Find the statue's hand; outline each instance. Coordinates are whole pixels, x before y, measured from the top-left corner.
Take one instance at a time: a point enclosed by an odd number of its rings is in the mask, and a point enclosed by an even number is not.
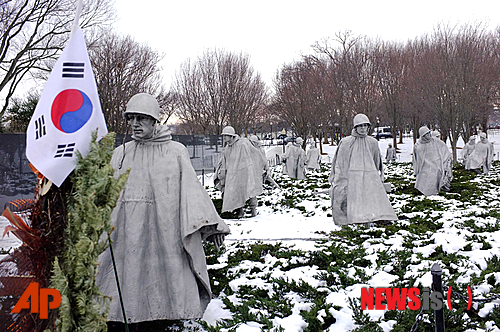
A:
[[[223,243],[225,238],[225,234],[219,233],[220,234],[215,234],[206,239],[214,244],[216,248],[218,252]]]

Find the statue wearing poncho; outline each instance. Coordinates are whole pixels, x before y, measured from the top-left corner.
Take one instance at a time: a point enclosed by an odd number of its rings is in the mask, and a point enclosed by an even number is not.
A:
[[[433,138],[429,129],[425,126],[419,129],[420,138],[414,146],[412,155],[414,173],[416,177],[415,188],[426,196],[435,195],[441,190],[448,190],[452,179],[452,158],[449,150],[445,143],[438,139]]]
[[[316,148],[314,145],[307,151],[306,156],[306,164],[308,169],[312,169],[319,170],[321,169],[321,156],[319,148]]]
[[[483,174],[487,174],[491,168],[493,159],[493,147],[490,142],[489,142],[485,133],[480,133],[480,141],[476,144],[474,149],[467,159],[466,164],[466,169],[475,170],[479,173],[481,170]]]
[[[473,136],[471,136],[466,144],[462,150],[461,155],[461,156],[463,160],[463,164],[464,164],[466,169],[468,169],[467,161],[470,155],[474,150],[476,146],[475,141],[475,137]]]
[[[281,157],[285,164],[284,166],[284,174],[288,175],[291,178],[300,180],[305,179],[305,175],[306,155],[305,151],[302,149],[301,144],[303,143],[303,139],[300,137],[298,137],[295,142],[287,145],[285,154]]]
[[[392,148],[392,144],[389,144],[387,149],[386,152],[386,162],[390,163],[391,162],[395,162],[397,159],[396,150],[393,146]]]
[[[137,322],[164,319],[169,320],[201,318],[211,298],[211,293],[202,241],[214,234],[229,233],[228,227],[219,217],[210,198],[199,182],[191,164],[187,150],[183,145],[171,140],[171,135],[164,126],[158,126],[152,138],[141,140],[137,139],[125,144],[125,157],[123,147],[118,147],[114,152],[111,163],[117,176],[130,168],[130,174],[126,185],[120,196],[112,215],[112,220],[115,230],[111,235],[124,303],[128,320],[133,323]],[[109,315],[109,321],[123,321],[109,249],[100,256],[101,264],[97,278],[97,283],[104,294],[112,297]],[[122,169],[118,167],[123,157]]]
[[[333,219],[336,225],[344,225],[358,223],[366,223],[376,221],[398,220],[387,196],[383,183],[383,166],[377,140],[369,136],[365,133],[360,135],[354,127],[351,135],[342,139],[338,146],[333,159],[331,173],[329,177]]]
[[[262,193],[262,175],[267,162],[263,154],[252,145],[248,139],[239,137],[234,131],[233,127],[228,126],[223,129],[229,128],[233,131],[229,134],[222,131],[223,138],[228,141],[216,170],[214,180],[215,186],[223,192],[223,201],[222,212],[231,211],[244,207],[247,200],[252,199],[250,203],[253,216],[255,212],[257,201],[255,197]],[[239,215],[242,216],[242,210]]]

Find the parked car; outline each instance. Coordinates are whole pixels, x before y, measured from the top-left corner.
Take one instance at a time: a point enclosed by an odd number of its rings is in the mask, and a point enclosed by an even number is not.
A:
[[[297,137],[286,137],[284,140],[285,143],[283,144],[287,144],[291,142],[295,142],[296,138]]]
[[[378,139],[383,138],[392,138],[393,136],[391,132],[391,128],[389,127],[376,127],[373,132],[372,135],[374,137]]]

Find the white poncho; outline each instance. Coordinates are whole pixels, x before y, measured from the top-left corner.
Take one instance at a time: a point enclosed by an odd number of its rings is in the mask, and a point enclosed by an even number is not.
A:
[[[475,148],[468,158],[466,164],[466,169],[482,169],[483,173],[487,174],[491,168],[492,163],[493,159],[493,147],[487,139],[484,143],[482,140],[477,143]]]
[[[393,147],[388,147],[386,153],[386,162],[393,162],[397,160],[396,149]]]
[[[217,188],[224,192],[222,212],[234,210],[244,206],[247,200],[262,194],[262,178],[263,170],[268,163],[261,151],[255,148],[248,139],[238,137],[236,141],[226,146],[216,170],[214,182],[217,183]]]
[[[320,166],[321,156],[319,148],[311,148],[307,151],[306,156],[306,160],[307,168],[310,169],[320,170]]]
[[[305,174],[306,154],[302,147],[295,143],[290,143],[292,144],[287,145],[285,154],[283,155],[282,159],[285,163],[284,167],[285,169],[284,174],[287,174],[290,178],[299,179],[305,179]]]
[[[452,158],[449,150],[445,143],[438,139],[430,138],[427,140],[420,138],[414,146],[412,159],[414,172],[416,177],[415,188],[425,195],[428,196],[437,194],[443,187],[448,186],[452,179]]]
[[[111,163],[117,176],[131,168],[127,183],[118,200],[117,205],[112,214],[112,223],[115,228],[111,235],[119,279],[128,320],[132,323],[154,320],[171,320],[201,318],[211,298],[211,292],[202,241],[211,235],[219,233],[229,234],[229,229],[218,215],[210,198],[198,180],[191,164],[187,150],[182,144],[172,141],[169,133],[165,127],[158,127],[153,138],[144,140],[134,140],[126,144],[122,168],[118,169],[123,156],[123,146],[115,149]],[[112,297],[109,315],[109,321],[124,321],[122,315],[109,248],[99,258],[101,263],[97,277],[97,285],[104,294]]]
[[[463,160],[463,162],[467,170],[467,161],[470,155],[474,150],[476,146],[475,142],[472,140],[470,140],[464,147],[461,152],[461,156]]]
[[[332,162],[332,168],[329,180],[331,185],[330,192],[332,204],[332,213],[335,224],[340,225],[371,222],[379,220],[398,220],[390,203],[383,185],[383,166],[377,140],[366,135],[362,136],[353,130],[352,135],[342,139],[339,144]]]

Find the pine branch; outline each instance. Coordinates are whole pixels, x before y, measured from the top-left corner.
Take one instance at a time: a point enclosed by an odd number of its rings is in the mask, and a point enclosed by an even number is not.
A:
[[[98,256],[109,246],[108,242],[99,242],[100,236],[111,232],[111,213],[116,204],[118,197],[128,178],[128,172],[116,179],[113,177],[114,171],[110,164],[114,143],[114,134],[109,134],[98,143],[96,139],[97,135],[94,131],[88,155],[83,159],[79,154],[77,165],[72,178],[73,184],[73,193],[68,200],[68,224],[65,234],[63,256],[54,262],[51,287],[60,290],[62,302],[59,311],[59,316],[56,322],[57,331],[107,331],[106,323],[109,307],[109,299],[102,294],[95,283]]]

